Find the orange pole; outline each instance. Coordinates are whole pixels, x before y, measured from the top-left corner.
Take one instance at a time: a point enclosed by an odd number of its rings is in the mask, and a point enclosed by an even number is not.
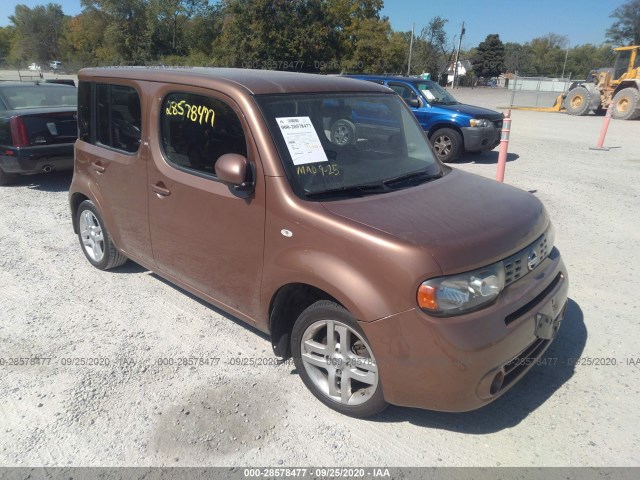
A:
[[[609,150],[608,148],[604,148],[603,146],[607,131],[612,117],[613,105],[613,100],[608,107],[600,134],[597,145],[596,147],[591,149],[598,150]]]
[[[509,109],[503,121],[503,127],[501,133],[500,147],[499,151],[498,162],[498,167],[497,171],[496,180],[500,182],[504,182],[504,178],[506,162],[507,157],[511,123],[511,110]]]

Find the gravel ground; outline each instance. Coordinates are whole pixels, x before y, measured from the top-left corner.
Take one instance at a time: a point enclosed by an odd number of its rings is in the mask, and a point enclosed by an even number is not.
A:
[[[596,141],[603,118],[514,111],[506,182],[536,194],[545,204],[556,227],[556,240],[570,273],[570,306],[559,336],[548,352],[549,364],[536,366],[523,381],[495,403],[472,413],[452,414],[393,407],[371,421],[351,419],[325,408],[305,389],[290,363],[275,367],[268,338],[132,263],[110,272],[100,272],[87,263],[72,231],[67,204],[70,173],[23,177],[16,186],[0,188],[0,358],[50,358],[35,365],[0,366],[0,465],[5,466],[216,466],[266,465],[385,466],[638,466],[640,388],[638,335],[639,297],[634,291],[635,270],[640,264],[640,122],[612,121],[607,138],[608,152],[588,150]],[[508,93],[495,89],[455,90],[459,100],[494,108],[508,103]],[[455,167],[489,177],[495,177],[497,152],[464,156]],[[212,359],[209,366],[159,366],[158,358],[204,357]],[[592,358],[615,359],[616,366],[590,365]],[[97,365],[75,364],[78,358],[96,359]],[[242,359],[267,365],[240,366]],[[582,358],[577,366],[570,365],[573,358]]]

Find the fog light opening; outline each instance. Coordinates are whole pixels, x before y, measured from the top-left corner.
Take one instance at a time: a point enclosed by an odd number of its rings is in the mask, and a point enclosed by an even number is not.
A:
[[[503,384],[504,378],[504,373],[503,371],[499,371],[494,377],[490,387],[490,394],[493,395],[497,394],[500,390]]]

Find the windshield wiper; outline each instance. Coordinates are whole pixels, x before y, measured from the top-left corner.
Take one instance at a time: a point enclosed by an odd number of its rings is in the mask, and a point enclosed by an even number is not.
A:
[[[434,174],[428,172],[424,170],[419,170],[421,171],[416,171],[407,173],[390,179],[384,180],[382,183],[387,186],[394,183],[398,183],[404,181],[417,179],[415,180],[426,181],[436,179],[442,177],[443,173],[439,172]]]
[[[306,198],[316,198],[326,196],[333,196],[336,194],[363,196],[367,195],[383,193],[388,190],[383,183],[376,183],[372,184],[357,185],[338,187],[316,192],[304,192]]]

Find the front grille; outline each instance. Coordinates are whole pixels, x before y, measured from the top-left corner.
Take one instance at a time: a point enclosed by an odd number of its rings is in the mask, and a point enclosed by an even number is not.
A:
[[[548,240],[547,231],[543,235],[527,247],[504,260],[503,262],[505,270],[505,287],[525,276],[537,267],[549,254],[553,247]],[[532,269],[529,266],[530,255],[535,251],[536,262]]]
[[[514,358],[503,367],[504,373],[504,379],[501,388],[505,388],[516,379],[517,379],[520,374],[530,366],[533,365],[542,354],[551,341],[546,339],[537,339],[522,352]]]
[[[532,300],[514,312],[508,315],[505,319],[505,324],[508,325],[517,319],[521,317],[526,314],[542,301],[548,294],[554,290],[563,277],[560,272],[549,285],[539,294]]]

